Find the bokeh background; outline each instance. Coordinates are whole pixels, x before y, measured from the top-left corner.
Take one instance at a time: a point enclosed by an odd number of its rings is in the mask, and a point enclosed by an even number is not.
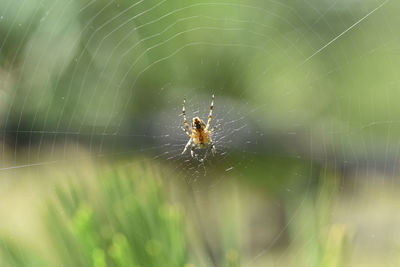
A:
[[[400,266],[399,166],[400,106],[400,63],[400,2],[392,0],[336,1],[298,0],[253,1],[103,0],[2,0],[0,4],[0,266],[186,266]],[[212,126],[220,124],[213,134],[218,154],[212,157],[209,150],[198,151],[199,159],[180,154],[188,139],[179,127],[184,124],[181,113],[183,98],[187,99],[187,116],[207,118],[212,94],[216,96]]]

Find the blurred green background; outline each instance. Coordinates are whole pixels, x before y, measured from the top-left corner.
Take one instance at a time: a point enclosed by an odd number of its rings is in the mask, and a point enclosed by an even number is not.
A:
[[[257,1],[99,0],[84,1],[72,0],[2,0],[0,4],[0,129],[1,150],[0,171],[0,266],[197,266],[400,266],[399,169],[400,95],[398,74],[400,70],[400,2],[391,0],[338,1],[296,0]],[[213,135],[218,155],[200,161],[181,154],[188,137],[179,129],[183,122],[181,112],[183,98],[187,99],[187,116],[207,118],[212,93],[215,94],[215,110],[212,125],[222,124]]]

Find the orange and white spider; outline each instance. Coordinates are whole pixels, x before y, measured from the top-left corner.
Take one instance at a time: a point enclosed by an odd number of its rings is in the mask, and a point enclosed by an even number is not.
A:
[[[211,102],[209,115],[207,125],[198,117],[194,117],[192,120],[192,126],[190,127],[187,122],[185,108],[186,103],[186,99],[184,99],[183,104],[182,112],[184,120],[184,124],[186,128],[182,127],[182,129],[190,138],[185,147],[181,154],[185,153],[189,146],[191,146],[191,156],[194,157],[194,151],[196,146],[201,149],[206,148],[207,144],[209,144],[211,148],[212,154],[215,155],[216,149],[214,145],[210,135],[216,127],[215,127],[208,131],[212,118],[212,114],[214,106],[214,95],[212,95],[212,100]]]

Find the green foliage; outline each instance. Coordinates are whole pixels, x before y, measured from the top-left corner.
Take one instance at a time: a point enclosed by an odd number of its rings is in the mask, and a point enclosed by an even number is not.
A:
[[[322,174],[318,181],[320,183],[317,190],[308,192],[302,199],[300,207],[297,202],[296,210],[289,213],[297,215],[290,226],[292,232],[291,236],[296,237],[293,243],[297,250],[300,251],[300,257],[295,258],[296,266],[313,267],[345,267],[348,261],[347,255],[350,251],[349,245],[351,240],[346,225],[334,222],[332,214],[338,192],[338,180],[336,175],[329,171],[324,170],[325,174]]]
[[[4,240],[0,240],[0,262],[1,266],[10,267],[18,266],[25,267],[50,267],[50,265],[44,261],[36,254],[30,251],[24,250],[11,240],[7,239],[2,239]]]
[[[57,193],[57,200],[49,202],[44,218],[50,240],[50,246],[54,248],[56,259],[39,259],[23,247],[26,245],[3,240],[1,244],[1,255],[3,255],[4,263],[10,266],[46,266],[39,262],[47,262],[47,266],[52,266],[53,261],[64,266],[89,266],[98,267],[113,266],[117,267],[132,266],[184,266],[187,259],[187,253],[182,211],[178,206],[172,205],[167,201],[161,188],[161,180],[149,170],[137,167],[118,170],[109,170],[101,172],[101,177],[94,183],[86,184],[84,179],[78,184],[72,184],[65,188],[58,188]]]

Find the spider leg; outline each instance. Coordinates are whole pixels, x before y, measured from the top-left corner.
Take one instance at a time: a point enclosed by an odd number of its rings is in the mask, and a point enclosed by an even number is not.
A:
[[[186,99],[184,99],[183,103],[182,112],[184,120],[184,124],[185,126],[190,132],[195,133],[195,132],[188,124],[186,116],[186,108],[185,110],[186,103]]]
[[[214,144],[211,138],[210,137],[209,141],[211,149],[212,154],[215,155],[216,153],[216,149]]]
[[[184,120],[184,124],[186,128],[190,130],[190,128],[187,121],[186,114],[186,107],[185,109],[186,103],[186,99],[183,100],[182,112]]]
[[[186,129],[181,126],[181,128],[188,136],[192,138],[192,136]]]
[[[185,146],[185,147],[181,154],[184,154],[189,146],[190,146],[192,142],[192,138],[190,138],[186,145]]]
[[[191,154],[192,158],[196,158],[195,157],[194,151],[196,146],[193,144],[192,145],[191,150]]]
[[[208,135],[209,134],[219,127],[221,126],[221,124],[217,124],[217,125],[213,127],[213,128],[208,131]]]
[[[210,125],[212,118],[212,114],[214,106],[214,93],[212,96],[212,100],[211,102],[209,116],[207,124],[205,128],[205,131],[207,131]]]

